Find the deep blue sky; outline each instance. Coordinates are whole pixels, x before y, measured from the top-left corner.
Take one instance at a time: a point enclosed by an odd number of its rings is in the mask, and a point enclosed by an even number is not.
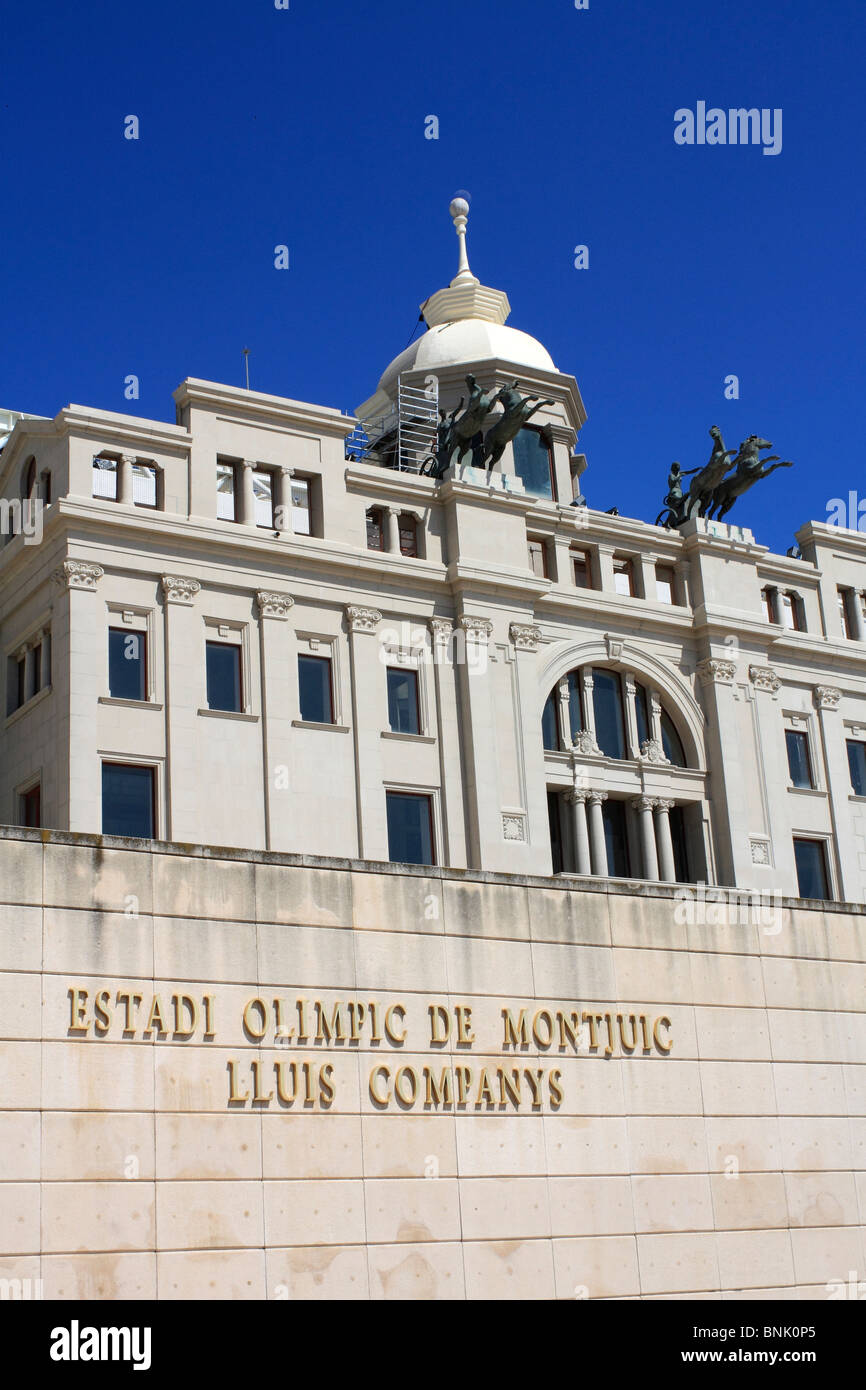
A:
[[[828,499],[865,486],[864,473],[864,16],[862,0],[592,0],[586,12],[567,0],[440,0],[431,4],[297,0],[280,12],[268,1],[10,3],[3,14],[0,149],[4,206],[0,226],[0,406],[50,415],[69,402],[173,420],[172,389],[187,375],[242,384],[242,347],[250,346],[252,387],[351,410],[372,392],[386,363],[407,344],[422,301],[456,273],[456,245],[446,206],[458,187],[471,192],[470,253],[473,272],[512,300],[511,324],[540,337],[561,369],[577,376],[589,417],[579,443],[590,459],[584,487],[590,504],[654,520],[673,457],[690,467],[707,461],[709,424],[720,424],[729,447],[754,430],[797,466],[755,489],[730,516],[782,551],[804,519],[826,519]],[[674,111],[702,100],[710,106],[783,108],[783,149],[775,158],[754,147],[679,147],[673,142]],[[273,269],[275,244],[290,246],[291,270]],[[574,270],[572,247],[590,246],[590,270]],[[723,399],[727,373],[740,376],[740,401]],[[122,397],[128,372],[142,380],[137,403]],[[141,139],[123,139],[124,116],[140,117]],[[439,116],[440,140],[424,140],[426,115]]]

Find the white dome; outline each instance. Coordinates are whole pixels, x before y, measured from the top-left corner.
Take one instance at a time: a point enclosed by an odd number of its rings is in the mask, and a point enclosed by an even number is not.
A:
[[[392,361],[381,377],[378,389],[395,397],[397,377],[403,372],[413,370],[435,370],[443,366],[465,362],[469,363],[498,358],[517,365],[555,371],[555,366],[548,352],[538,340],[522,331],[478,318],[466,318],[433,326]]]

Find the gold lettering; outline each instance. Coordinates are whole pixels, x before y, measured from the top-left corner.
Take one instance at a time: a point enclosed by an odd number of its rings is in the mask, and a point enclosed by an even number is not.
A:
[[[123,991],[118,991],[116,995],[116,1002],[119,1004],[123,1003],[125,1007],[125,1021],[123,1031],[126,1033],[135,1033],[135,1024],[133,1020],[133,1013],[142,1001],[142,995]]]
[[[549,1010],[540,1010],[536,1012],[533,1020],[532,1031],[537,1047],[545,1049],[550,1046],[553,1038],[553,1022]],[[539,1026],[543,1021],[547,1036],[544,1039],[540,1034]]]
[[[90,1025],[86,1018],[88,993],[86,989],[70,987],[67,992],[70,999],[70,1018],[69,1031],[87,1033]]]
[[[472,1006],[457,1005],[455,1011],[457,1022],[457,1045],[471,1045],[475,1040],[472,1029],[471,1020]]]
[[[296,1005],[299,1018],[298,1037],[298,1042],[303,1043],[307,1041],[308,1036],[307,1029],[306,1008],[307,1000],[302,998],[296,1001]]]
[[[343,1006],[339,1001],[334,1005],[332,1014],[329,1021],[326,1011],[326,1006],[322,1005],[319,1001],[315,1001],[314,1006],[317,1018],[316,1042],[329,1042],[333,1039],[337,1042],[344,1042],[346,1037],[345,1024],[343,1013]]]
[[[376,1067],[371,1071],[369,1079],[369,1090],[371,1098],[376,1105],[383,1107],[389,1104],[391,1096],[390,1085],[384,1096],[380,1094],[375,1083],[379,1075],[384,1076],[386,1083],[389,1079],[390,1075],[390,1071],[388,1065],[381,1065]]]
[[[561,1071],[558,1069],[552,1069],[548,1078],[551,1097],[551,1106],[558,1107],[563,1102],[563,1091],[561,1085]]]
[[[245,1004],[243,1012],[243,1028],[248,1037],[255,1041],[260,1041],[267,1031],[268,1017],[267,1005],[264,1000],[258,997],[253,997]],[[253,1010],[258,1010],[261,1020],[261,1028],[256,1027],[253,1017]]]
[[[542,1088],[544,1077],[544,1070],[538,1069],[534,1074],[529,1068],[524,1068],[524,1073],[532,1091],[532,1104],[533,1108],[537,1108],[541,1106],[542,1102]]]
[[[512,1069],[511,1080],[503,1068],[498,1068],[498,1074],[500,1090],[500,1104],[506,1105],[506,1092],[514,1105],[519,1108],[521,1101],[521,1086],[519,1069]]]
[[[290,1027],[285,1023],[283,1005],[284,1001],[280,998],[274,998],[273,1002],[276,1028],[275,1033],[276,1038],[285,1044],[294,1039],[294,1029]]]
[[[333,1068],[332,1064],[324,1064],[319,1071],[319,1081],[320,1103],[323,1108],[328,1108],[334,1100],[335,1094],[335,1087],[332,1079],[333,1075]]]
[[[183,994],[173,995],[174,1017],[175,1023],[173,1037],[187,1040],[193,1036],[198,1025],[198,1010],[196,1002],[191,996]],[[188,1029],[181,1028],[184,1006],[189,1010],[190,1018],[190,1025]]]
[[[458,1105],[465,1105],[467,1100],[468,1093],[472,1075],[471,1069],[466,1066],[458,1066],[453,1069],[457,1083]]]
[[[263,1064],[260,1060],[253,1060],[250,1065],[253,1073],[254,1083],[253,1103],[267,1105],[273,1097],[273,1090],[269,1091],[267,1095],[263,1095],[261,1091],[261,1085],[260,1070]]]
[[[433,1073],[429,1067],[425,1067],[424,1072],[426,1084],[426,1091],[425,1104],[429,1106],[441,1104],[449,1106],[453,1104],[452,1075],[449,1067],[443,1067],[440,1076],[438,1084]]]
[[[274,1065],[277,1081],[277,1094],[280,1102],[287,1105],[293,1104],[297,1094],[297,1068],[295,1062],[289,1063],[279,1059]],[[291,1075],[291,1093],[286,1089],[284,1071],[285,1066],[289,1068]]]
[[[110,991],[103,989],[96,994],[94,1002],[94,1032],[102,1037],[109,1031],[111,1023],[110,998]]]
[[[146,1025],[143,1031],[145,1035],[153,1031],[159,1036],[161,1034],[167,1034],[167,1028],[163,1016],[161,999],[159,995],[154,995],[152,1001]]]
[[[617,1016],[619,1027],[620,1040],[623,1050],[630,1052],[634,1050],[637,1045],[637,1022],[635,1014],[629,1015],[629,1019],[631,1027],[630,1041],[626,1041],[624,1025],[624,1015],[618,1013]]]
[[[559,1009],[556,1016],[559,1027],[559,1048],[564,1049],[569,1042],[577,1050],[579,1042],[580,1016],[578,1012],[574,1011],[568,1017]]]
[[[369,1011],[371,1023],[371,1042],[375,1044],[381,1043],[382,1039],[382,1035],[379,1024],[379,1005],[377,1001],[369,1001]]]
[[[598,1046],[598,1041],[596,1025],[596,1019],[601,1017],[601,1015],[597,1015],[584,1011],[582,1014],[582,1021],[588,1024],[590,1036],[590,1049],[595,1050]]]
[[[209,994],[203,996],[203,1000],[205,1015],[204,1039],[212,1039],[215,1035],[213,1020],[214,996]]]
[[[405,1040],[406,1034],[405,1027],[401,1034],[396,1033],[393,1026],[392,1020],[395,1014],[400,1014],[400,1023],[404,1023],[406,1008],[400,1004],[389,1006],[384,1017],[384,1028],[390,1042],[396,1045],[401,1045]]]
[[[303,1062],[302,1069],[304,1074],[305,1088],[305,1104],[312,1104],[315,1098],[312,1087],[312,1079],[310,1062]]]
[[[638,1016],[643,1038],[643,1051],[650,1051],[651,1047],[648,1034],[647,1025],[647,1021],[645,1015],[642,1014]]]
[[[672,1050],[673,1043],[672,1037],[665,1044],[659,1036],[659,1028],[664,1027],[669,1030],[672,1028],[671,1021],[667,1016],[660,1016],[655,1021],[653,1025],[653,1038],[658,1049],[663,1053],[668,1053]]]
[[[237,1082],[237,1069],[239,1065],[238,1061],[234,1059],[230,1059],[227,1064],[229,1075],[230,1086],[229,1093],[229,1104],[244,1104],[249,1098],[249,1092],[240,1093]]]
[[[608,1041],[605,1047],[605,1056],[611,1056],[614,1050],[613,1043],[612,1016],[607,1012],[604,1016],[608,1038]]]
[[[521,1009],[516,1026],[510,1009],[503,1007],[502,1012],[504,1023],[504,1041],[503,1046],[506,1048],[511,1045],[525,1048],[529,1046],[529,1038],[526,1009]]]
[[[351,1001],[348,1005],[351,1021],[350,1041],[355,1043],[360,1042],[361,1032],[366,1014],[366,1010],[364,1004],[356,1001]]]
[[[394,1086],[394,1092],[397,1099],[406,1107],[414,1105],[417,1096],[418,1084],[418,1076],[414,1068],[408,1064],[399,1068],[395,1075]],[[408,1077],[411,1083],[411,1094],[408,1096],[403,1093],[402,1082],[404,1077]]]
[[[430,1046],[442,1046],[448,1041],[451,1031],[451,1021],[449,1010],[441,1004],[432,1004],[427,1007],[430,1018]]]
[[[493,1105],[495,1102],[492,1088],[488,1073],[487,1067],[485,1067],[481,1069],[478,1091],[475,1104],[479,1106],[484,1102],[489,1105]]]

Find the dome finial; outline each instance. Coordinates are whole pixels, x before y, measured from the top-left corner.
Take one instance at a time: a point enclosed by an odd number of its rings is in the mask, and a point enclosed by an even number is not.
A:
[[[452,286],[465,283],[478,283],[476,279],[472,274],[469,266],[466,245],[466,231],[469,209],[469,203],[467,198],[461,195],[457,195],[452,200],[449,207],[449,211],[454,223],[459,242],[459,260],[457,277],[451,282]]]

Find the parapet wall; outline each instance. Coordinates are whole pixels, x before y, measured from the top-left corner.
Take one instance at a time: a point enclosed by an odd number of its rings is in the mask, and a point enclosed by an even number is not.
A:
[[[45,1298],[436,1298],[843,1297],[866,1272],[866,909],[775,899],[757,919],[661,885],[523,878],[0,829],[0,1280],[6,1293],[38,1289]]]

